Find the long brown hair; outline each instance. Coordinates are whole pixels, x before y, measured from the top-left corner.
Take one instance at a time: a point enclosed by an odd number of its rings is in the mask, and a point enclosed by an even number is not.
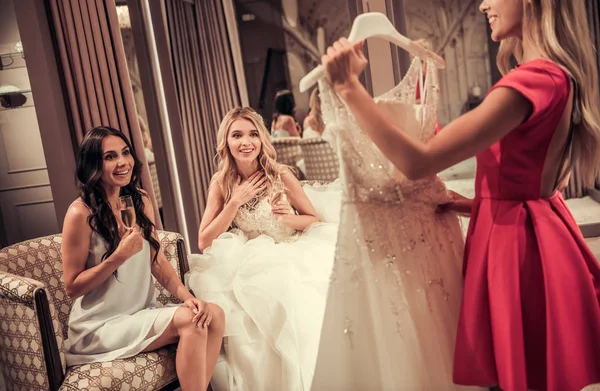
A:
[[[577,105],[582,115],[581,123],[575,125],[573,139],[572,161],[583,184],[587,187],[593,186],[600,168],[600,114],[598,110],[600,106],[597,64],[595,60],[595,50],[591,40],[586,11],[585,0],[523,0],[523,36],[537,46],[544,57],[563,67],[576,83],[579,91]],[[497,57],[497,65],[503,75],[511,69],[511,56],[521,63],[523,56],[523,45],[521,39],[512,37],[502,41]]]
[[[131,195],[136,215],[136,222],[140,227],[144,237],[155,251],[152,262],[156,262],[160,244],[152,235],[155,227],[151,220],[144,212],[144,196],[141,191],[141,180],[142,164],[135,154],[134,148],[121,131],[107,126],[98,126],[87,132],[78,150],[76,166],[76,178],[80,196],[84,203],[89,207],[91,214],[88,218],[88,225],[103,238],[108,245],[108,250],[102,257],[102,261],[110,256],[117,248],[121,239],[118,230],[118,224],[107,199],[107,195],[102,183],[103,162],[102,143],[104,138],[111,136],[119,137],[125,142],[134,161],[131,180],[129,184],[121,188],[120,195]]]
[[[284,166],[276,162],[276,152],[270,140],[269,134],[264,124],[263,118],[254,110],[249,107],[239,107],[231,110],[225,115],[219,127],[217,135],[217,153],[216,157],[217,165],[217,172],[213,179],[218,181],[222,187],[225,203],[230,200],[235,183],[239,175],[235,161],[229,149],[227,141],[230,128],[234,121],[240,119],[244,119],[250,121],[258,131],[261,147],[258,157],[259,169],[264,172],[266,179],[268,192],[272,189],[275,182],[280,180],[281,171]]]

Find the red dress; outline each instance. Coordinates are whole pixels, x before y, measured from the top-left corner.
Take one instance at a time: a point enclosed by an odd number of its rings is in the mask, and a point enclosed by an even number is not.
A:
[[[465,283],[455,351],[454,380],[457,384],[487,386],[498,385],[505,391],[547,390],[552,391],[578,391],[588,384],[600,382],[600,266],[584,239],[561,195],[557,192],[549,198],[540,198],[541,179],[546,154],[555,130],[567,104],[571,86],[568,76],[560,67],[546,60],[535,60],[522,65],[502,78],[493,88],[508,87],[518,91],[532,103],[533,111],[529,119],[491,147],[477,156],[476,192],[465,250],[464,278]]]

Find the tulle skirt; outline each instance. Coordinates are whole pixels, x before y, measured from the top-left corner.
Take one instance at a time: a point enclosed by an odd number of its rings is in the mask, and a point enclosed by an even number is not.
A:
[[[204,254],[189,256],[191,270],[186,276],[186,282],[197,297],[221,306],[226,313],[225,352],[218,363],[212,383],[214,390],[262,390],[292,391],[310,389],[319,343],[330,274],[334,257],[337,232],[337,225],[333,223],[314,223],[292,243],[275,243],[271,237],[263,235],[250,239],[241,230],[233,230],[220,236]]]

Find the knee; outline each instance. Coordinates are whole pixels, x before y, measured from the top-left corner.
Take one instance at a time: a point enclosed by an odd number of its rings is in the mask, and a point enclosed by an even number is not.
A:
[[[201,327],[197,327],[197,323],[193,322],[193,319],[195,315],[191,309],[184,306],[180,306],[177,310],[174,316],[173,322],[177,330],[177,332],[180,337],[184,334],[188,334],[193,333],[202,336],[206,337],[207,333],[206,330]]]
[[[213,333],[217,333],[221,335],[224,333],[225,325],[225,314],[222,308],[215,304],[209,303],[210,308],[212,316],[212,319],[209,328]]]

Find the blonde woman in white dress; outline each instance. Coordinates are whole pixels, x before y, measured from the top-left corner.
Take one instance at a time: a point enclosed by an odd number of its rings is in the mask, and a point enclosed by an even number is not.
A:
[[[328,186],[303,186],[288,168],[276,162],[275,151],[261,117],[252,108],[237,108],[229,112],[222,121],[217,137],[218,169],[210,188],[206,207],[199,230],[199,247],[204,250],[203,254],[189,256],[191,269],[186,281],[197,297],[216,303],[224,309],[227,319],[225,330],[225,353],[217,369],[212,385],[214,390],[277,391],[301,391],[309,389],[314,370],[328,285],[335,249],[338,224],[322,222],[330,210],[335,209],[337,189],[329,191]],[[321,205],[321,214],[314,204]]]

